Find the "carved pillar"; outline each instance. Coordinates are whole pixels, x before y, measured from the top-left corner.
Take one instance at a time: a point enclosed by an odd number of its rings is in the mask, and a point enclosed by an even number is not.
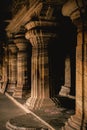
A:
[[[47,23],[50,27],[50,23],[50,22],[37,21],[31,22],[26,25],[26,27],[29,31],[26,34],[26,38],[29,39],[32,45],[32,65],[31,84],[32,82],[31,87],[31,96],[26,102],[25,106],[26,106],[31,109],[40,109],[42,107],[54,106],[54,104],[50,98],[50,89],[51,89],[49,85],[49,66],[48,61],[49,63],[48,54],[48,45],[51,38],[55,37],[55,32],[54,34],[52,33],[48,33],[41,29],[37,29],[38,26],[43,27],[41,26],[46,26]],[[30,30],[31,26],[31,25],[35,27],[35,29]],[[54,24],[55,23],[51,23],[53,26]]]
[[[14,92],[13,95],[15,97],[21,98],[27,94],[29,90],[29,86],[30,88],[28,81],[28,71],[27,73],[28,69],[28,58],[27,51],[28,47],[27,40],[25,38],[23,33],[19,33],[21,34],[17,34],[15,37],[14,42],[15,42],[18,49],[17,58],[17,87],[16,87]]]
[[[7,68],[8,70],[7,66],[8,68],[8,51],[7,53],[8,50],[6,45],[4,48],[3,62],[2,69],[2,79],[3,83],[2,88],[4,93],[4,91],[7,85],[8,77],[8,73]]]
[[[9,50],[9,69],[8,73],[9,77],[7,91],[10,92],[14,92],[15,86],[16,88],[17,76],[17,63],[16,65],[17,59],[17,49],[14,43],[10,43],[8,46]]]
[[[2,74],[2,65],[0,63],[0,74]]]
[[[75,115],[70,118],[63,129],[64,130],[86,130],[87,128],[87,21],[85,15],[86,17],[86,12],[85,7],[87,7],[87,3],[86,2],[84,7],[81,0],[77,1],[78,2],[77,4],[74,0],[70,0],[69,2],[64,5],[62,11],[64,15],[66,15],[70,16],[72,20],[77,27],[77,39],[76,56],[76,110]]]
[[[2,61],[3,57],[2,59],[3,55],[3,47],[1,45],[0,50],[0,81],[2,77]],[[2,43],[1,42],[1,44],[2,44]]]
[[[2,77],[2,64],[0,62],[0,81]]]
[[[67,58],[66,56],[65,63],[65,83],[63,87],[62,85],[61,91],[60,89],[59,95],[66,96],[68,96],[70,94],[71,82],[71,69],[70,60],[70,56],[68,56]]]
[[[8,70],[7,68],[8,72],[8,85],[7,90],[8,92],[12,92],[14,91],[10,88],[11,86],[10,87],[11,75],[11,58],[12,60],[11,54],[11,50],[9,48],[9,43],[8,46]]]
[[[0,90],[2,86],[2,67],[0,62]]]
[[[7,84],[8,77],[7,76],[7,56],[8,58],[7,53],[7,46],[4,46],[3,49],[3,53],[1,67],[0,65],[1,68],[0,77],[1,75],[0,80],[0,92],[3,93],[5,92]]]

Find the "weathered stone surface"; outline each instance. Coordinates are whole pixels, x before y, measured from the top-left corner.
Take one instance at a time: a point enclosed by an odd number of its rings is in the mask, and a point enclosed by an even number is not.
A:
[[[65,62],[65,83],[63,87],[62,85],[61,91],[60,89],[59,95],[68,96],[70,94],[71,80],[71,70],[70,57],[66,57]]]
[[[46,128],[48,127],[43,124],[43,123],[33,116],[31,115],[33,114],[28,113],[30,114],[22,115],[12,119],[6,123],[6,128],[13,130],[47,130],[50,128]]]
[[[28,52],[27,54],[28,46],[27,41],[24,37],[24,34],[19,34],[15,37],[14,42],[15,42],[18,49],[17,58],[17,87],[16,87],[14,92],[13,95],[14,97],[18,97],[21,98],[26,95],[29,91],[30,85],[29,87],[28,77],[29,79],[28,74],[27,72],[26,74],[27,70],[29,73],[28,69]]]
[[[7,90],[9,92],[14,92],[15,86],[16,88],[17,78],[16,79],[17,71],[17,63],[16,65],[17,57],[17,49],[14,43],[11,43],[8,45],[9,57],[8,63],[9,67],[9,72],[8,76],[9,76]]]
[[[66,129],[72,130],[77,129],[75,130],[81,129],[86,130],[87,128],[87,114],[86,107],[87,109],[86,103],[87,105],[87,99],[86,101],[87,97],[86,95],[87,89],[87,84],[86,86],[87,80],[87,75],[86,77],[87,73],[86,69],[87,67],[87,60],[86,56],[87,48],[86,49],[87,43],[87,28],[86,30],[87,26],[87,21],[85,19],[86,8],[84,8],[81,0],[77,1],[79,2],[77,3],[76,4],[74,0],[72,0],[65,4],[65,5],[62,10],[64,15],[66,15],[70,16],[70,17],[73,21],[77,27],[77,39],[76,56],[76,111],[75,116],[72,117],[68,122],[63,129],[64,129],[68,130]],[[82,11],[82,6],[83,8],[84,11]],[[86,5],[84,6],[87,6],[87,3],[85,3]],[[79,9],[78,7],[79,5]],[[70,9],[71,7],[71,11]],[[83,18],[82,16],[83,14]]]

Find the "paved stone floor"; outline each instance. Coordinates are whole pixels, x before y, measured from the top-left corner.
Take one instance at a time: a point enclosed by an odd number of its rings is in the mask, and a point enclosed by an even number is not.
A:
[[[43,108],[39,110],[33,110],[33,112],[44,120],[56,130],[61,130],[61,129],[65,124],[65,123],[68,119],[70,116],[74,114],[74,100],[70,99],[72,98],[62,97],[57,97],[57,99],[59,103],[60,104],[55,107],[47,108],[48,109],[43,109]]]
[[[7,121],[10,119],[15,117],[19,115],[25,114],[25,112],[20,108],[16,105],[4,95],[0,93],[0,130],[7,130],[5,126]]]
[[[5,127],[7,121],[9,120],[12,125],[20,127],[21,126],[28,127],[32,126],[31,127],[35,125],[35,126],[44,128],[46,126],[38,120],[33,116],[31,115],[33,114],[27,114],[26,116],[26,114],[20,107],[16,106],[16,104],[10,100],[7,96],[3,95],[0,92],[0,130],[8,130]],[[52,108],[43,109],[43,108],[39,110],[35,110],[31,111],[33,112],[39,117],[46,122],[56,130],[61,130],[61,127],[65,125],[64,124],[70,116],[74,114],[74,110],[75,100],[69,98],[63,97],[57,97],[59,102],[59,106]],[[21,99],[23,100],[14,99],[21,104],[24,104],[25,100]],[[10,95],[9,93],[10,97],[12,97],[11,94]],[[19,130],[18,128],[17,130]]]

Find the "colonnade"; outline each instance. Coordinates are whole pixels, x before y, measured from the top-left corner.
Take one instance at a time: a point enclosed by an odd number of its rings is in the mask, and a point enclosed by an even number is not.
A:
[[[21,98],[25,96],[28,94],[30,89],[31,89],[31,96],[26,100],[25,107],[29,108],[30,109],[39,109],[42,107],[55,106],[54,102],[51,99],[51,90],[53,90],[52,86],[50,86],[50,81],[49,60],[48,47],[51,41],[51,40],[55,39],[60,36],[60,35],[62,24],[57,22],[57,15],[54,14],[54,8],[57,9],[57,2],[49,2],[44,4],[43,1],[42,3],[38,3],[37,9],[32,13],[30,11],[29,18],[27,21],[28,16],[23,22],[23,17],[21,22],[18,23],[20,23],[24,22],[22,26],[25,28],[23,32],[17,29],[17,33],[13,35],[13,41],[9,44],[8,45],[8,58],[7,56],[8,61],[6,71],[7,75],[5,80],[3,77],[5,83],[6,80],[7,82],[7,91],[13,93],[13,97]],[[77,28],[77,36],[76,57],[76,110],[75,115],[70,118],[66,124],[62,129],[65,130],[75,130],[73,129],[80,130],[86,130],[87,128],[87,95],[86,97],[87,89],[86,85],[87,79],[87,63],[87,59],[86,55],[87,51],[87,37],[86,39],[87,32],[86,27],[87,29],[87,23],[85,13],[85,5],[84,7],[81,1],[81,0],[77,4],[74,0],[70,0],[70,1],[63,5],[62,12],[64,16],[67,16],[71,18],[72,22]],[[65,61],[64,82],[59,93],[59,95],[66,96],[70,95],[71,89],[72,84],[71,83],[72,78],[71,73],[71,56],[66,54]],[[31,44],[32,48],[32,55],[29,56],[29,44]],[[4,68],[3,71],[4,73],[5,65],[5,61],[4,59],[2,68]],[[12,30],[11,30],[9,26],[8,29],[10,31],[14,31]],[[27,12],[25,16],[27,16],[28,14]],[[29,87],[29,85],[31,81],[31,85]],[[30,77],[29,75],[28,71],[29,73],[30,71]],[[59,30],[60,31],[56,31],[54,30]],[[19,28],[17,24],[16,26]],[[55,47],[55,42],[54,45]],[[30,52],[31,54],[31,49]]]
[[[20,98],[26,97],[27,93],[28,95],[30,90],[31,92],[31,97],[26,101],[25,106],[31,108],[29,109],[44,107],[48,106],[55,105],[51,99],[52,98],[54,98],[55,94],[55,93],[51,91],[54,89],[50,82],[52,77],[50,77],[49,60],[48,47],[50,44],[50,42],[57,38],[60,39],[61,31],[62,24],[58,22],[56,14],[54,14],[55,8],[58,12],[57,8],[57,4],[59,3],[53,2],[49,2],[44,4],[42,1],[42,3],[38,3],[38,7],[35,11],[35,13],[32,13],[31,21],[26,21],[24,27],[20,25],[19,26],[21,27],[18,27],[18,23],[14,22],[15,20],[16,22],[19,15],[20,18],[23,17],[20,12],[18,15],[16,19],[15,17],[16,20],[13,19],[12,23],[10,24],[14,23],[14,26],[10,25],[7,28],[7,34],[9,38],[10,42],[8,43],[6,47],[7,55],[5,55],[5,56],[7,60],[7,68],[6,72],[7,76],[6,79],[3,79],[3,83],[6,80],[7,84],[7,85],[2,88],[6,87],[6,91],[12,93],[13,97]],[[64,85],[61,89],[59,94],[64,96],[68,96],[70,94],[71,84],[71,65],[70,56],[67,56],[65,60],[65,69],[64,76],[66,77],[62,77],[65,79]],[[25,12],[25,7],[23,11],[26,13],[30,11]],[[17,25],[17,29],[13,30],[14,27],[15,29]],[[37,12],[39,8],[40,12]],[[32,49],[31,50],[30,43],[32,47]],[[45,9],[44,11],[43,13],[43,9]],[[31,56],[31,52],[32,50],[32,54]],[[17,30],[17,32],[14,31]],[[55,47],[55,42],[54,45]]]

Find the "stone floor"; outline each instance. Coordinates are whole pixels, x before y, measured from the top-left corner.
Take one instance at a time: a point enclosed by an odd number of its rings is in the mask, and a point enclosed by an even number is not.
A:
[[[14,118],[19,115],[19,116],[23,114],[25,114],[25,112],[16,105],[4,95],[0,93],[0,130],[7,130],[5,126],[7,121],[11,119],[12,118]]]
[[[13,102],[4,95],[0,94],[0,130],[8,130],[5,127],[7,121],[9,120],[12,125],[14,126],[21,127],[20,130],[22,130],[23,127],[27,128],[30,127],[38,127],[38,129],[39,130],[39,128],[45,128],[46,130],[47,126],[41,121],[42,120],[44,121],[51,126],[56,130],[61,130],[61,127],[65,125],[64,124],[70,116],[74,114],[74,110],[75,100],[71,98],[61,97],[57,97],[59,102],[58,106],[55,107],[57,108],[49,108],[37,110],[30,111],[30,113],[26,114],[21,108],[15,105],[15,102]],[[17,102],[23,105],[26,99],[18,100],[20,99],[13,99]],[[12,94],[9,94],[10,98],[14,98],[10,95]],[[32,115],[33,112],[36,116]],[[40,121],[37,117],[39,117],[41,120]],[[19,130],[18,128],[17,130]]]

